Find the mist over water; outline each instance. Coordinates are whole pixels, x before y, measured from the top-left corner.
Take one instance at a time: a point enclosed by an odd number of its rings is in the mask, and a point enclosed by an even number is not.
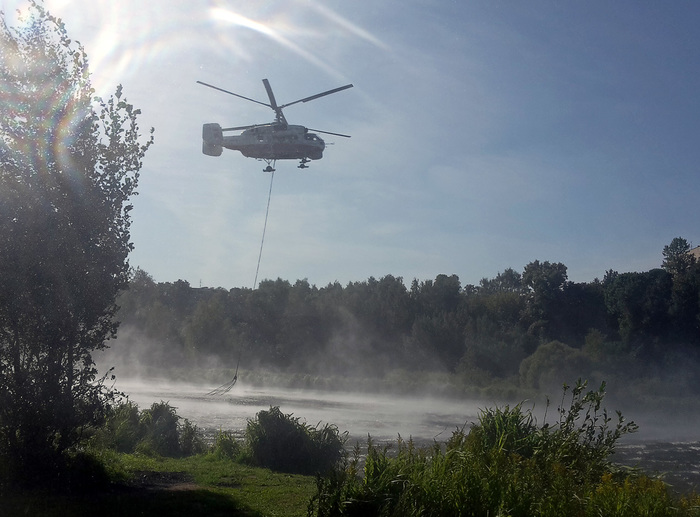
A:
[[[452,432],[477,421],[480,410],[508,404],[512,406],[522,402],[525,410],[531,409],[539,422],[544,424],[544,419],[551,423],[556,417],[556,408],[562,401],[551,399],[545,416],[545,401],[499,400],[471,400],[443,398],[433,395],[420,396],[383,393],[367,393],[358,386],[358,391],[327,391],[251,385],[239,381],[228,393],[215,396],[207,395],[216,385],[153,379],[118,377],[114,388],[123,392],[142,409],[162,400],[177,408],[179,416],[188,419],[207,432],[226,431],[242,434],[248,421],[260,411],[278,405],[284,414],[292,414],[311,425],[325,423],[336,424],[341,432],[347,431],[352,438],[366,439],[368,434],[379,440],[394,440],[399,434],[404,438],[412,437],[417,440],[443,441],[449,438]],[[658,442],[700,442],[700,415],[690,407],[685,411],[661,413],[638,404],[629,405],[607,397],[604,404],[613,419],[612,424],[616,422],[615,410],[620,409],[626,421],[634,420],[639,426],[639,431],[623,438],[623,443]]]
[[[206,395],[214,386],[157,381],[149,382],[132,379],[119,379],[114,387],[128,394],[130,400],[138,404],[140,408],[147,408],[154,402],[164,401],[177,408],[178,415],[195,423],[208,436],[222,430],[242,435],[248,420],[254,418],[259,411],[268,409],[272,406],[279,406],[283,413],[292,414],[310,425],[330,423],[336,425],[342,433],[347,431],[351,442],[366,440],[368,433],[376,441],[393,441],[399,434],[406,439],[412,437],[417,441],[447,440],[455,430],[476,421],[479,408],[487,407],[484,403],[468,401],[442,400],[432,397],[401,397],[394,395],[338,392],[256,387],[238,383],[228,393],[218,396]]]

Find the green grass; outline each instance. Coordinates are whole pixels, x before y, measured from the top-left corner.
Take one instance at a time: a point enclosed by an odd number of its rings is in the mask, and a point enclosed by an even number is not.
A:
[[[108,517],[115,516],[163,515],[174,516],[249,516],[253,517],[274,516],[306,516],[309,501],[315,490],[315,477],[277,473],[265,469],[250,467],[211,455],[200,455],[183,458],[162,458],[102,451],[97,454],[107,467],[113,483],[103,489],[93,490],[86,494],[61,494],[34,491],[4,494],[0,498],[0,515],[30,515],[39,517],[99,515]],[[189,483],[186,489],[168,490],[134,483],[144,472],[177,473]]]

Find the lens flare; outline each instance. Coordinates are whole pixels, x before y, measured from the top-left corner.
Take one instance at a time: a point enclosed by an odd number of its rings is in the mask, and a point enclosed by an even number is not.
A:
[[[38,46],[34,41],[35,33],[31,16],[20,15],[12,21],[12,38],[17,46],[7,45],[0,53],[3,68],[8,74],[0,84],[0,96],[3,100],[2,120],[0,124],[0,136],[4,163],[22,163],[29,168],[24,173],[49,180],[48,171],[57,170],[64,172],[61,181],[68,181],[76,188],[80,188],[78,156],[74,149],[84,123],[90,116],[91,93],[84,70],[79,61],[73,61],[70,56],[62,56],[49,47]],[[71,43],[71,50],[78,51],[78,44]]]
[[[201,11],[190,7],[164,10],[155,3],[143,3],[136,0],[104,3],[98,2],[86,4],[86,12],[82,12],[82,19],[86,21],[86,26],[79,28],[87,37],[86,45],[90,58],[93,84],[99,96],[103,96],[113,91],[116,84],[127,82],[132,78],[147,71],[159,63],[164,63],[172,67],[178,64],[170,62],[179,54],[196,46],[199,35],[207,32],[205,25],[207,21]]]
[[[389,47],[378,38],[373,35],[369,32],[354,24],[326,6],[316,2],[310,2],[309,4],[311,8],[315,10],[320,14],[328,21],[357,37],[362,39],[383,50],[389,50]]]
[[[334,69],[324,62],[315,54],[305,49],[284,34],[293,31],[285,29],[283,24],[263,23],[255,21],[240,14],[230,9],[222,7],[210,8],[210,16],[213,21],[223,24],[245,28],[261,34],[267,37],[316,66],[330,74],[335,74]]]

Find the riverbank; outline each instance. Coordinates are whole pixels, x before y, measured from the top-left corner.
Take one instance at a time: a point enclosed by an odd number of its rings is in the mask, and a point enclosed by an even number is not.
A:
[[[455,430],[464,426],[468,429],[478,418],[479,410],[501,404],[501,400],[464,400],[426,396],[414,396],[311,389],[276,388],[252,385],[241,379],[225,396],[214,397],[206,395],[220,379],[204,384],[191,384],[183,382],[123,380],[116,385],[131,395],[131,400],[146,408],[162,399],[177,408],[178,414],[196,424],[210,442],[220,429],[241,438],[248,420],[261,411],[278,405],[285,414],[291,413],[312,425],[322,422],[337,425],[341,432],[349,432],[348,448],[352,448],[357,443],[364,448],[368,434],[376,443],[395,444],[398,435],[424,445],[447,441]],[[658,474],[678,492],[687,493],[700,488],[700,447],[694,411],[661,416],[638,406],[632,410],[622,410],[626,420],[633,420],[640,425],[639,432],[623,437],[612,460],[631,468],[639,468],[651,474]],[[527,402],[524,407],[534,407],[540,421],[545,408],[543,403]],[[612,415],[618,407],[614,402],[605,404]],[[549,419],[553,418],[556,402],[552,402]]]
[[[164,515],[175,517],[196,517],[237,516],[256,517],[279,516],[302,517],[307,515],[307,505],[315,490],[315,477],[278,473],[265,469],[251,467],[209,455],[201,455],[178,459],[121,454],[105,451],[98,453],[98,459],[108,468],[110,481],[89,491],[77,493],[63,493],[56,491],[15,491],[0,496],[0,515],[31,515],[37,517],[81,517],[87,515],[100,515],[104,517],[114,517],[148,515]]]

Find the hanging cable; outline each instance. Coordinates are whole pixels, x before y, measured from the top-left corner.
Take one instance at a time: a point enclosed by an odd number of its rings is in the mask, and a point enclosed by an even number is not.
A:
[[[206,396],[215,396],[222,395],[230,391],[237,382],[238,372],[240,361],[241,355],[239,352],[239,356],[234,376],[232,380],[207,393]]]
[[[260,265],[262,252],[264,243],[266,228],[268,218],[270,203],[272,189],[274,177],[274,168],[271,173],[271,178],[268,196],[268,198],[265,219],[260,247],[259,254],[254,283],[253,290],[255,290],[257,283],[258,274]]]

